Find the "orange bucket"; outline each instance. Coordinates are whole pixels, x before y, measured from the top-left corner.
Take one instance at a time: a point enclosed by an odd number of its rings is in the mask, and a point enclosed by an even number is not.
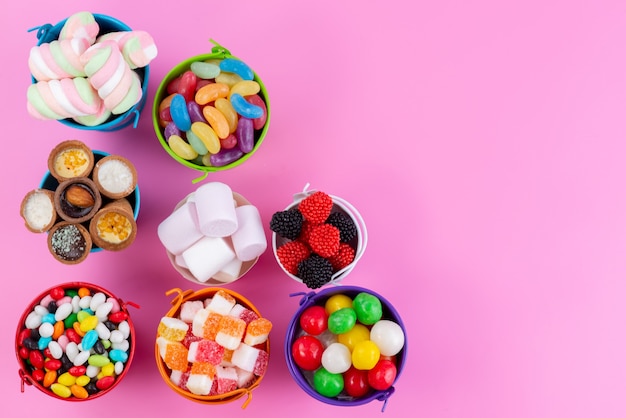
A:
[[[263,379],[263,375],[257,376],[253,383],[247,387],[234,390],[223,394],[215,395],[198,395],[184,389],[172,382],[170,377],[171,371],[164,362],[160,354],[158,345],[155,342],[155,358],[159,372],[167,385],[175,392],[185,398],[199,403],[208,404],[225,404],[236,400],[244,396],[248,396],[242,405],[243,410],[251,400],[253,390],[258,387]],[[180,313],[182,304],[188,301],[203,301],[214,296],[218,291],[222,291],[233,297],[237,303],[250,310],[260,317],[261,315],[257,308],[247,299],[243,296],[231,290],[218,287],[210,287],[197,291],[188,290],[183,291],[177,287],[166,292],[166,295],[177,294],[171,302],[172,307],[165,315],[165,317],[173,318],[177,318]],[[269,337],[262,345],[255,346],[262,349],[269,354],[270,346]]]

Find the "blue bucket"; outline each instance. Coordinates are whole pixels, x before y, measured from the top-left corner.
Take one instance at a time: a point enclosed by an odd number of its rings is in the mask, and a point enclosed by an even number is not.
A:
[[[138,74],[141,81],[142,91],[142,96],[139,102],[123,113],[118,115],[112,115],[106,122],[93,126],[89,126],[81,124],[71,119],[62,119],[58,121],[67,126],[78,129],[108,132],[115,131],[126,127],[132,124],[133,128],[137,127],[140,115],[147,100],[149,73],[149,65],[133,70]],[[37,46],[57,40],[62,29],[67,19],[64,19],[55,25],[47,24],[29,29],[29,32],[37,30]],[[128,25],[112,17],[100,14],[92,14],[99,26],[100,30],[99,35],[111,32],[126,31],[132,30]],[[36,84],[36,80],[31,76],[32,82]]]
[[[133,216],[136,222],[138,217],[140,206],[140,194],[139,185],[137,185],[132,193],[126,197],[133,210]],[[59,181],[47,170],[40,183],[39,188],[48,190],[55,191],[59,184]],[[100,160],[110,154],[103,151],[93,150],[94,160],[94,165]],[[102,248],[93,243],[92,246],[91,253],[103,251]]]

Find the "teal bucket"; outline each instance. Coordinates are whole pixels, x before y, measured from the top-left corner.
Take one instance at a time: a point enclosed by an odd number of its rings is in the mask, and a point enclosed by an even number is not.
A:
[[[142,96],[139,102],[134,105],[124,113],[117,115],[113,115],[107,120],[100,124],[92,126],[83,125],[72,119],[62,119],[58,121],[67,126],[78,129],[107,132],[116,131],[131,125],[136,128],[138,124],[140,115],[144,107],[147,100],[149,75],[150,73],[149,65],[134,69],[141,81],[142,92]],[[67,19],[64,19],[55,25],[47,24],[29,29],[29,31],[37,31],[37,46],[57,40],[62,29]],[[125,31],[131,31],[132,29],[124,23],[112,17],[100,14],[92,14],[99,26],[100,30],[99,35],[112,32]],[[35,78],[31,76],[32,82],[36,83]]]

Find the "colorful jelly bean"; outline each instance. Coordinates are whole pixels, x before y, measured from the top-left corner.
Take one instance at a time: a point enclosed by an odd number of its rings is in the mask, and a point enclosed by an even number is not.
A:
[[[219,63],[219,69],[223,72],[227,72],[234,73],[240,76],[244,80],[253,80],[254,74],[250,67],[242,61],[232,58],[226,58]]]
[[[234,162],[240,159],[244,154],[239,148],[231,148],[233,149],[223,150],[215,154],[210,154],[210,165],[217,167],[224,166]]]
[[[213,63],[197,61],[190,64],[190,69],[198,78],[205,79],[213,79],[219,75],[221,70],[220,71],[220,66],[213,64]]]
[[[243,97],[257,94],[260,90],[260,86],[257,82],[250,80],[243,80],[237,83],[231,87],[228,97],[232,102],[232,94],[238,94]]]
[[[228,85],[221,83],[214,83],[206,85],[197,91],[195,95],[195,101],[200,105],[205,105],[210,102],[212,102],[219,98],[223,98],[228,96],[230,89]]]
[[[170,106],[170,114],[175,125],[182,131],[188,131],[191,126],[191,121],[188,110],[186,104],[184,96],[177,94],[172,98]]]
[[[50,291],[25,317],[23,328],[17,335],[18,355],[24,360],[23,369],[35,381],[58,397],[84,399],[113,386],[117,379],[124,371],[130,357],[131,328],[127,313],[121,310],[119,302],[101,292],[93,292],[87,288],[65,289],[59,287]],[[114,339],[115,343],[110,342],[110,338]]]
[[[263,115],[263,111],[260,107],[253,104],[247,101],[244,97],[236,93],[231,95],[230,100],[234,108],[239,115],[252,119],[262,117]]]
[[[202,110],[202,114],[203,118],[211,127],[215,132],[220,139],[226,138],[230,133],[230,129],[228,121],[222,112],[215,107],[211,106],[204,106]]]
[[[200,122],[194,122],[191,126],[191,131],[198,136],[198,137],[203,143],[207,149],[209,153],[214,154],[218,153],[220,151],[221,145],[218,137],[214,130],[206,123]]]
[[[169,146],[172,151],[178,156],[186,160],[192,160],[198,156],[198,153],[192,148],[190,144],[185,141],[181,136],[175,135],[171,135],[167,140]]]

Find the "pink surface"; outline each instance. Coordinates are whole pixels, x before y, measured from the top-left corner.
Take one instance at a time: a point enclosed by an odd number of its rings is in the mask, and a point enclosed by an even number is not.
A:
[[[117,416],[193,416],[200,414],[318,417],[330,413],[348,417],[381,417],[381,402],[340,409],[315,402],[296,386],[287,370],[282,350],[286,327],[299,302],[288,294],[304,289],[281,271],[269,247],[249,274],[227,287],[248,297],[274,325],[268,373],[245,410],[241,400],[217,406],[200,405],[178,396],[160,379],[152,352],[158,320],[170,307],[166,291],[174,287],[200,289],[176,274],[157,238],[156,227],[195,187],[199,173],[179,165],[162,149],[154,133],[148,111],[160,79],[180,60],[210,51],[212,37],[255,69],[269,90],[273,114],[268,135],[260,151],[241,166],[204,180],[225,182],[257,206],[267,226],[272,214],[288,205],[305,184],[344,198],[359,209],[368,226],[369,244],[362,259],[343,283],[371,288],[392,302],[407,324],[409,360],[384,413],[388,416],[449,417],[626,417],[626,340],[624,333],[626,278],[625,107],[626,101],[626,5],[619,1],[344,1],[288,1],[170,2],[114,1],[12,2],[12,11],[0,14],[4,57],[1,69],[3,88],[2,214],[7,223],[2,232],[3,291],[2,392],[3,416],[86,416],[96,411]],[[151,66],[148,103],[137,128],[111,133],[77,131],[56,122],[35,120],[26,113],[27,56],[37,37],[26,29],[59,21],[86,7],[152,33],[160,52]],[[127,376],[111,394],[91,402],[69,403],[49,398],[30,386],[21,394],[13,338],[19,316],[34,296],[55,284],[76,280],[93,282],[142,307],[132,312],[137,332],[137,352]],[[27,232],[18,213],[22,197],[40,183],[50,149],[64,139],[81,139],[93,148],[128,157],[138,168],[141,199],[138,240],[126,251],[94,253],[78,266],[60,265],[47,251],[44,236]]]

